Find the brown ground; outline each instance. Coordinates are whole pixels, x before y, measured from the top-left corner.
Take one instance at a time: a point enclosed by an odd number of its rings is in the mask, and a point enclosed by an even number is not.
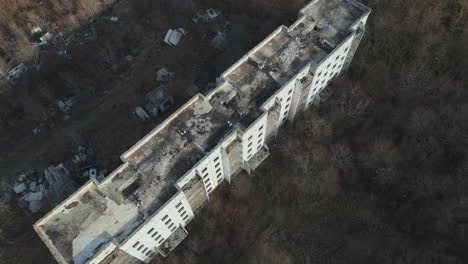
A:
[[[437,1],[433,0],[364,1],[374,10],[368,23],[368,30],[349,72],[333,84],[331,96],[319,109],[309,111],[282,131],[273,145],[271,157],[251,175],[240,175],[232,185],[225,184],[215,195],[208,206],[188,228],[190,235],[166,260],[157,259],[157,263],[276,263],[468,263],[466,251],[468,197],[467,124],[468,116],[466,71],[468,67],[466,43],[468,43],[466,2],[462,0]],[[47,67],[39,77],[30,76],[9,95],[0,95],[0,101],[11,119],[2,118],[1,149],[9,150],[10,155],[0,157],[0,173],[9,179],[30,168],[40,169],[52,162],[62,161],[71,151],[75,140],[95,148],[97,165],[111,169],[117,165],[119,154],[153,127],[159,120],[143,124],[129,117],[128,110],[141,103],[143,94],[155,86],[153,75],[163,65],[183,79],[170,87],[180,105],[187,97],[184,88],[193,82],[207,83],[278,25],[294,17],[301,1],[245,1],[216,1],[233,22],[240,10],[249,10],[252,18],[237,16],[239,26],[229,50],[219,55],[206,46],[203,39],[190,38],[175,49],[161,45],[161,38],[168,27],[184,26],[192,11],[190,7],[183,11],[148,1],[136,1],[134,5],[123,4],[115,7],[122,22],[111,30],[104,26],[103,39],[78,47],[72,53],[72,61],[47,55]],[[0,239],[2,261],[9,263],[49,263],[48,251],[29,228],[36,217],[25,217],[5,207],[1,213],[12,216],[1,222]],[[52,88],[54,98],[62,94],[67,72],[79,76],[78,89],[85,94],[80,104],[72,109],[71,119],[64,122],[57,118],[55,127],[33,138],[31,131],[39,120],[42,108],[49,103],[37,89],[41,84]],[[120,69],[102,70],[93,65],[100,60],[103,48],[109,46],[135,55],[135,62]],[[183,1],[172,1],[180,5]]]

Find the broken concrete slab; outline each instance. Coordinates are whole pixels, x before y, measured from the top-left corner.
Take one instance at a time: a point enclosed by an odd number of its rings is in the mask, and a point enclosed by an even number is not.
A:
[[[28,70],[27,66],[23,63],[21,63],[19,64],[8,72],[6,78],[8,80],[12,81],[20,77],[20,75]]]
[[[142,121],[144,121],[150,119],[150,117],[146,111],[141,107],[136,107],[134,111],[134,114]]]
[[[39,201],[43,199],[45,194],[43,191],[38,191],[40,192],[30,192],[24,195],[22,199],[29,202],[32,201]]]
[[[211,40],[210,45],[215,48],[220,50],[223,49],[226,42],[226,40],[227,34],[223,32],[217,32],[215,37]]]
[[[42,207],[42,202],[39,200],[34,200],[29,202],[29,209],[32,213],[36,213],[39,212]]]
[[[173,72],[168,72],[166,68],[162,68],[157,72],[157,76],[156,77],[157,81],[166,81],[175,76],[175,73]]]
[[[166,43],[169,45],[174,46],[178,45],[183,35],[187,34],[187,32],[182,28],[178,28],[180,29],[172,30],[174,29],[169,29],[165,36],[164,41]]]
[[[27,186],[23,183],[19,184],[14,185],[13,189],[16,194],[18,194],[24,192],[27,188]]]
[[[36,27],[33,27],[31,31],[31,35],[35,34],[40,33],[42,32],[42,28],[38,26],[34,26]]]
[[[218,10],[212,9],[207,9],[205,10],[201,10],[196,13],[192,19],[192,21],[196,23],[203,22],[207,22],[212,21],[218,17],[219,15],[220,17],[220,13]]]
[[[161,86],[149,92],[144,96],[147,100],[147,104],[145,104],[145,108],[150,108],[150,109],[149,113],[153,115],[159,113],[157,112],[162,113],[166,111],[170,106],[174,104],[175,101],[174,101],[173,97],[168,94],[167,89],[163,86]]]
[[[41,42],[45,42],[46,43],[54,36],[50,33],[49,32],[45,33],[42,37],[39,38]]]

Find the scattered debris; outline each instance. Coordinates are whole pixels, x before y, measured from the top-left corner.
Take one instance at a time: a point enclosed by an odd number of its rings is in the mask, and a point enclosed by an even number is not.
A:
[[[51,166],[47,168],[44,172],[44,176],[49,186],[48,187],[47,196],[50,203],[54,205],[60,202],[69,194],[75,190],[74,183],[70,177],[69,172],[62,163],[55,166]]]
[[[167,93],[167,89],[163,86],[161,86],[151,91],[145,95],[147,102],[144,107],[146,110],[151,116],[156,117],[159,113],[163,113],[175,102],[172,96],[171,96]]]
[[[83,173],[83,177],[91,179],[95,179],[99,181],[102,181],[105,177],[108,171],[107,169],[99,170],[99,171],[95,168],[89,168],[91,169],[87,170]]]
[[[207,9],[205,10],[201,10],[197,12],[193,18],[192,17],[193,22],[198,23],[201,21],[206,22],[212,21],[218,17],[219,15],[220,17],[220,12],[214,9]]]
[[[146,111],[141,107],[136,107],[134,111],[134,114],[142,121],[144,121],[150,119],[150,117]]]
[[[27,187],[24,183],[21,183],[14,185],[13,189],[15,193],[19,194],[20,193],[24,192],[27,188]]]
[[[16,182],[13,186],[13,190],[18,197],[18,202],[19,206],[28,212],[37,213],[47,204],[53,206],[59,203],[68,195],[75,190],[75,184],[69,176],[69,172],[62,163],[55,166],[50,166],[45,170],[43,175],[38,175],[32,170],[22,174],[18,178]]]
[[[175,76],[175,73],[167,71],[166,68],[161,68],[157,73],[157,81],[167,81]]]
[[[66,114],[69,113],[70,107],[78,101],[78,97],[76,96],[72,96],[65,100],[59,100],[57,103],[57,105],[62,112]]]
[[[187,33],[183,28],[178,28],[180,29],[172,30],[174,29],[169,29],[165,36],[164,41],[166,43],[169,45],[174,46],[178,45],[181,39],[182,35],[188,34]]]
[[[27,66],[23,63],[21,63],[19,64],[8,72],[7,75],[7,80],[14,81],[20,77],[22,73],[26,72],[28,70]]]
[[[215,48],[219,50],[222,50],[224,47],[226,40],[226,36],[227,34],[223,32],[217,32],[216,35],[211,41],[210,45]]]
[[[36,135],[40,133],[41,131],[40,127],[37,127],[33,129],[33,133]]]
[[[46,42],[48,41],[54,36],[50,33],[48,32],[43,35],[43,36],[39,38],[41,41],[42,42],[48,43]]]
[[[79,164],[84,162],[87,161],[88,157],[87,151],[85,147],[79,145],[77,154],[75,154],[72,160],[74,164]]]
[[[37,34],[42,32],[42,28],[38,26],[34,26],[36,27],[33,27],[31,31],[31,35]]]

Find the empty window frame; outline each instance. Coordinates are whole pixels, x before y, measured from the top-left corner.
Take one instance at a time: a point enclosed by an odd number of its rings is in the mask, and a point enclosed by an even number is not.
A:
[[[175,226],[169,231],[174,232],[174,230],[178,227]]]
[[[141,251],[141,250],[144,246],[142,243],[138,248],[137,250],[140,251]]]
[[[288,99],[287,97],[287,102],[290,102],[291,98],[290,96]]]
[[[146,233],[150,235],[151,235],[151,234],[154,230],[154,228],[152,228]]]
[[[158,242],[160,245],[164,240],[164,238],[161,238]]]
[[[182,206],[182,202],[181,202],[177,204],[176,207],[177,208],[181,207]]]
[[[155,232],[151,237],[153,238],[158,235],[158,232]]]
[[[214,160],[214,162],[217,162],[219,159],[219,157],[216,157]]]
[[[186,221],[189,216],[187,214],[183,219],[183,221]]]
[[[142,252],[143,255],[148,249],[148,247],[146,247]]]
[[[162,221],[165,221],[168,217],[168,215],[165,215],[162,219]]]
[[[202,173],[205,173],[206,172],[208,168],[206,166],[202,171]]]
[[[292,89],[288,91],[288,94],[291,94],[293,90]]]
[[[141,243],[138,241],[131,247],[135,248]]]
[[[248,139],[249,141],[252,140],[253,136],[252,134]]]
[[[263,130],[263,126],[259,127],[258,131],[262,131]]]

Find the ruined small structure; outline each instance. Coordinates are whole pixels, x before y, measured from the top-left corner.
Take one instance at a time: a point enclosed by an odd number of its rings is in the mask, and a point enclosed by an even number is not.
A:
[[[249,173],[269,156],[267,143],[276,137],[278,129],[288,121],[293,121],[298,113],[317,103],[319,93],[337,76],[348,68],[363,35],[370,9],[354,0],[314,0],[300,11],[298,20],[289,27],[281,26],[255,47],[220,76],[217,86],[205,94],[199,94],[195,96],[121,156],[123,164],[101,182],[92,179],[35,224],[34,228],[59,263],[131,263],[139,261],[148,262],[157,254],[165,256],[187,236],[186,226],[194,219],[195,215],[209,200],[210,196],[222,182],[232,182],[241,169]]]

